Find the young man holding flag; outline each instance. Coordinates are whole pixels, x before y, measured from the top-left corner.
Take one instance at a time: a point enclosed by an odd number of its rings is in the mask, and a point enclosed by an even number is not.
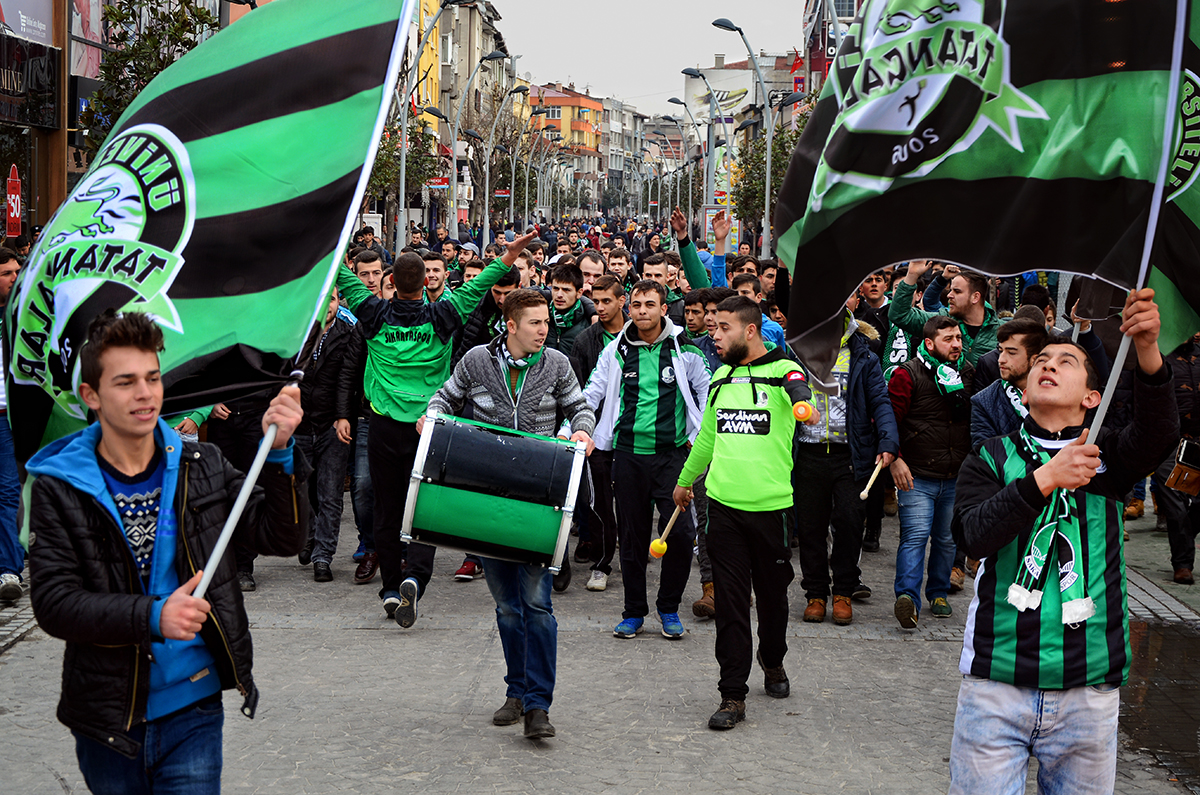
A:
[[[427,280],[425,264],[419,255],[409,252],[398,257],[392,273],[398,294],[391,302],[375,297],[349,269],[338,269],[337,287],[363,326],[368,349],[364,389],[371,406],[368,449],[371,478],[375,485],[374,538],[383,580],[381,591],[385,612],[403,627],[411,627],[417,619],[417,602],[432,576],[434,547],[412,543],[407,552],[407,572],[400,566],[405,554],[400,538],[407,490],[401,486],[410,477],[419,437],[414,423],[424,414],[429,401],[450,375],[452,344],[457,333],[494,284],[511,272],[517,257],[533,237],[532,232],[507,245],[504,257],[492,261],[476,278],[454,291],[447,300],[432,302],[423,301]]]
[[[204,599],[192,596],[245,478],[210,444],[184,443],[159,415],[164,397],[158,355],[163,348],[163,332],[143,313],[108,314],[94,320],[80,354],[81,398],[99,419],[92,426],[47,445],[26,466],[34,480],[30,507],[32,604],[41,629],[67,642],[58,717],[74,734],[78,761],[88,788],[97,795],[163,791],[216,794],[220,789],[223,712],[220,691],[236,687],[244,699],[242,713],[253,718],[259,697],[251,673],[251,639],[231,548],[221,560]],[[307,533],[306,463],[302,455],[293,456],[293,434],[302,419],[298,387],[284,387],[265,412],[261,427],[278,426],[277,436],[231,542],[263,554],[295,555]]]
[[[962,677],[951,752],[951,793],[1023,790],[1030,754],[1039,760],[1039,791],[1049,793],[1110,793],[1114,787],[1120,686],[1127,680],[1131,659],[1122,536],[1122,499],[1132,485],[1160,463],[1178,442],[1179,424],[1171,371],[1157,347],[1161,324],[1153,290],[1142,289],[1127,296],[1121,331],[1131,337],[1138,359],[1133,378],[1132,422],[1119,430],[1084,428],[1088,412],[1100,404],[1102,385],[1086,352],[1067,338],[1053,338],[1034,359],[1023,398],[1029,412],[1018,431],[988,440],[966,459],[959,474],[953,521],[953,535],[968,555],[981,560],[960,662]]]

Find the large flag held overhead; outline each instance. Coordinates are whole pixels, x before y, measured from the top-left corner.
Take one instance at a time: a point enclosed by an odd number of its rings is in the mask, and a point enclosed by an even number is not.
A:
[[[6,336],[8,403],[18,459],[25,460],[43,444],[84,426],[87,408],[76,397],[79,380],[78,354],[90,322],[106,309],[150,312],[166,335],[161,361],[168,414],[259,391],[284,380],[312,324],[320,317],[361,201],[398,73],[415,0],[278,0],[255,10],[189,53],[156,77],[121,116],[84,178],[46,227],[14,289],[7,308]]]
[[[1162,210],[1147,284],[1156,288],[1165,319],[1162,346],[1167,350],[1200,329],[1200,133],[1200,9],[1186,0],[866,0],[843,42],[813,114],[796,149],[779,196],[775,219],[781,258],[795,274],[788,337],[819,380],[826,380],[843,326],[835,318],[866,274],[908,259],[938,259],[994,275],[1014,275],[1031,270],[1057,270],[1093,276],[1125,289],[1136,286],[1149,228]],[[1169,116],[1175,142],[1164,149]]]

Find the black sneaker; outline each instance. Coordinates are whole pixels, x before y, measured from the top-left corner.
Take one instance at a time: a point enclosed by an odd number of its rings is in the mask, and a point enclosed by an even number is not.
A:
[[[256,590],[256,584],[252,572],[238,571],[238,581],[239,587],[242,592],[251,592]]]
[[[850,596],[857,601],[863,601],[870,598],[872,596],[872,592],[871,588],[860,581]]]
[[[731,699],[723,699],[718,710],[710,718],[708,723],[709,729],[720,730],[732,729],[739,722],[745,720],[745,702]]]
[[[298,555],[298,560],[301,565],[308,565],[312,560],[312,555],[314,548],[315,541],[313,538],[309,538],[304,547]]]
[[[570,561],[567,556],[564,555],[561,568],[559,572],[553,575],[552,580],[552,586],[554,591],[560,593],[565,591],[569,586],[572,576]]]
[[[865,552],[879,552],[880,548],[881,527],[875,529],[867,529],[864,534],[862,549]]]
[[[313,563],[314,577],[314,582],[331,582],[333,577],[329,563],[318,561]]]
[[[540,709],[532,709],[524,714],[524,737],[531,739],[539,739],[550,738],[556,736],[556,730],[549,721],[547,711]]]
[[[573,555],[574,562],[581,564],[586,564],[591,562],[592,546],[591,542],[577,542]]]
[[[419,588],[417,581],[413,578],[408,578],[403,581],[399,589],[400,603],[397,607],[394,615],[396,623],[403,628],[409,628],[413,626],[417,618],[417,607]]]

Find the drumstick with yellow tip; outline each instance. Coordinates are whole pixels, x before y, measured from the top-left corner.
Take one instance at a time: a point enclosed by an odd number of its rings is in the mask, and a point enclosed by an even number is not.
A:
[[[876,479],[880,473],[883,466],[883,460],[881,459],[877,463],[875,468],[865,488],[860,494],[860,500],[864,500],[868,499],[868,494]]]
[[[653,540],[650,545],[650,555],[655,558],[661,558],[665,555],[667,548],[666,538],[670,532],[681,513],[682,508],[677,506],[660,538]]]

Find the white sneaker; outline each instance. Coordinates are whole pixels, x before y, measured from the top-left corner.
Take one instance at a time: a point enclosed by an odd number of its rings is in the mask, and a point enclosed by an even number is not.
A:
[[[607,575],[603,572],[599,570],[593,570],[589,579],[586,585],[587,590],[592,591],[605,591],[607,584]]]
[[[0,574],[0,601],[17,601],[23,594],[23,590],[20,579],[16,574],[8,573]]]

